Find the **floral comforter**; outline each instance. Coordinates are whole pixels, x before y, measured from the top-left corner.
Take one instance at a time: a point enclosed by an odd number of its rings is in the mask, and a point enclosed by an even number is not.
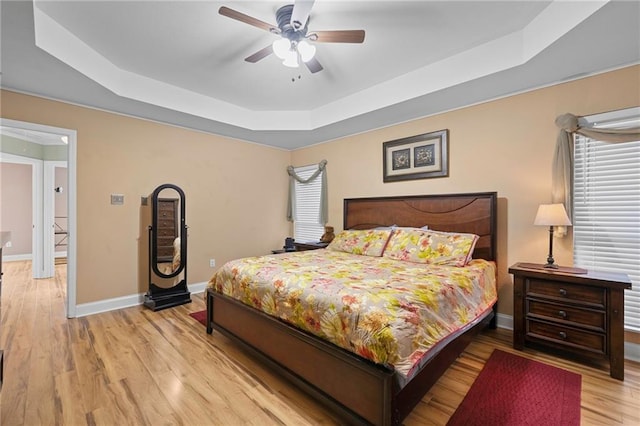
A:
[[[377,257],[358,255],[323,249],[240,259],[228,262],[215,273],[209,283],[215,290],[309,332],[374,362],[393,367],[406,380],[439,343],[484,315],[497,299],[495,263],[482,260],[473,260],[465,267],[426,265]]]

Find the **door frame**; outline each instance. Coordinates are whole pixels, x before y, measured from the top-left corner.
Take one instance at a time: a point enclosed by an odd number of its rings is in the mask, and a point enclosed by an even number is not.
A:
[[[67,137],[67,184],[68,188],[67,201],[68,218],[67,255],[67,317],[72,318],[76,316],[77,272],[77,182],[76,176],[77,166],[77,131],[75,130],[15,120],[0,118],[0,125],[15,128],[56,134]],[[37,221],[33,221],[44,226],[43,217],[43,196],[42,191],[39,195],[39,201],[33,205],[39,204]],[[40,166],[39,186],[41,192],[43,185],[43,166]],[[41,241],[44,241],[44,234],[41,228],[39,234]],[[53,264],[53,248],[50,249],[50,260]],[[4,156],[9,154],[0,154]]]
[[[48,276],[53,276],[55,272],[55,200],[55,169],[58,167],[68,169],[68,161],[60,161],[44,160],[44,184],[43,188],[44,194],[43,224],[44,254],[43,269]]]

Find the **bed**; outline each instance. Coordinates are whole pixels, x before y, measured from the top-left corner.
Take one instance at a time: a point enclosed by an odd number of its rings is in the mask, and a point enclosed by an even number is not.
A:
[[[276,371],[290,380],[351,423],[391,425],[400,423],[409,413],[479,331],[487,325],[495,326],[495,289],[473,297],[484,299],[486,306],[440,309],[442,313],[455,309],[469,313],[469,321],[462,326],[452,326],[454,330],[421,352],[419,357],[403,352],[403,344],[388,345],[383,338],[379,346],[398,346],[400,354],[393,352],[375,356],[356,345],[329,338],[325,335],[320,339],[312,329],[320,320],[308,314],[301,323],[288,313],[275,312],[272,303],[260,302],[271,297],[244,287],[245,281],[252,281],[252,277],[241,279],[242,291],[223,285],[224,266],[214,275],[206,292],[207,308],[207,333],[217,330],[258,357]],[[484,274],[492,275],[495,288],[496,232],[496,214],[497,194],[493,192],[480,193],[344,199],[344,230],[366,230],[367,235],[378,235],[393,226],[392,239],[398,227],[421,228],[459,234],[474,234],[472,260],[466,258],[465,263]],[[354,255],[334,249],[250,258],[245,265],[233,264],[225,271],[252,270],[256,276],[281,273],[276,260],[294,264],[299,268],[304,260],[319,265],[328,264],[322,270],[339,267],[340,261],[358,265],[360,269],[381,271],[389,267],[394,278],[404,274],[395,269],[401,260],[386,253],[377,260],[372,256],[360,256],[361,261],[354,261]],[[352,286],[357,289],[361,275],[349,273]],[[320,280],[309,268],[309,280]],[[300,288],[313,287],[301,278]],[[353,317],[362,321],[366,314],[359,313]],[[308,275],[298,271],[296,277]],[[381,250],[390,250],[387,243]],[[369,281],[378,283],[378,276]],[[301,298],[316,300],[310,295]],[[346,293],[339,289],[343,300]],[[335,291],[323,289],[328,294]],[[356,290],[352,297],[359,297]]]

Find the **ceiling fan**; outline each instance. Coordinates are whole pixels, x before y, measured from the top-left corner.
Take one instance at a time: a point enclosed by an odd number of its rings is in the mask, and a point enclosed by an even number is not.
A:
[[[323,67],[314,56],[317,48],[310,42],[335,43],[363,43],[365,35],[365,30],[350,30],[308,31],[309,15],[315,0],[295,0],[294,4],[284,5],[276,11],[276,26],[224,6],[220,7],[219,14],[256,27],[281,37],[268,46],[245,58],[247,62],[255,63],[273,53],[282,60],[285,66],[298,67],[301,59],[312,74],[321,71]]]

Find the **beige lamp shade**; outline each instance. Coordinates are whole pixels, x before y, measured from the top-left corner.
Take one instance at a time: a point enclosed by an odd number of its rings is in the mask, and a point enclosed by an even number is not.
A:
[[[538,209],[534,222],[534,225],[551,226],[571,226],[572,224],[567,214],[563,204],[560,203],[556,204],[541,204]]]

